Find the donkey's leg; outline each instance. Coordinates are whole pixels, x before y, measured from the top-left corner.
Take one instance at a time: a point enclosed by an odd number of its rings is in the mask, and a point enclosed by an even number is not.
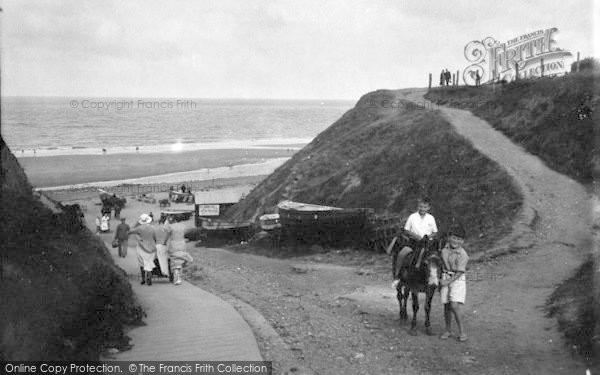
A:
[[[412,295],[412,301],[413,317],[411,323],[411,328],[410,333],[414,335],[416,335],[417,331],[416,332],[417,318],[417,314],[419,309],[418,292],[419,291],[409,291]]]
[[[408,296],[407,295],[405,286],[399,285],[397,288],[397,297],[399,304],[400,311],[399,313],[399,317],[401,321],[406,321],[407,319],[407,310],[406,312],[407,300]]]
[[[425,321],[426,333],[427,335],[431,335],[433,334],[430,326],[430,313],[432,300],[435,293],[435,287],[428,287],[426,292],[425,313]]]

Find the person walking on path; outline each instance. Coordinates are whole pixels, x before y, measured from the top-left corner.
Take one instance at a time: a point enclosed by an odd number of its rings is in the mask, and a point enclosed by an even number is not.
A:
[[[116,194],[113,194],[111,201],[111,204],[114,210],[114,214],[116,219],[120,219],[120,213],[122,209],[123,204],[122,199],[116,196]]]
[[[128,235],[135,234],[138,236],[138,242],[136,250],[138,262],[140,268],[142,279],[141,284],[147,284],[148,286],[152,285],[152,271],[154,267],[154,260],[156,257],[156,236],[155,229],[151,226],[152,218],[146,214],[142,214],[138,222],[140,225],[128,232]]]
[[[444,76],[445,76],[446,86],[449,86],[450,80],[452,76],[452,75],[448,69],[446,69]]]
[[[118,253],[119,257],[125,258],[127,256],[128,242],[128,233],[130,230],[130,226],[126,222],[126,218],[121,218],[121,223],[117,226],[115,235],[115,239],[118,243]]]
[[[100,216],[97,216],[95,220],[96,228],[96,234],[99,235],[100,233],[101,221]]]
[[[170,239],[169,254],[171,261],[171,265],[174,275],[175,285],[180,285],[182,281],[181,276],[182,267],[188,263],[186,262],[193,262],[193,259],[190,254],[185,251],[185,226],[183,223],[175,222],[173,216],[169,216],[169,225],[167,228],[168,234],[164,244],[166,245],[168,240]]]
[[[440,74],[440,86],[444,86],[445,76],[445,72],[442,68],[442,70]]]
[[[101,220],[100,227],[100,231],[103,232],[109,232],[110,230],[110,216],[106,213],[105,212]]]
[[[156,233],[157,245],[156,243],[157,251],[157,256],[162,275],[170,276],[170,273],[168,261],[167,243],[168,231],[168,225],[166,222],[166,217],[160,217],[158,224],[158,228],[156,228]]]

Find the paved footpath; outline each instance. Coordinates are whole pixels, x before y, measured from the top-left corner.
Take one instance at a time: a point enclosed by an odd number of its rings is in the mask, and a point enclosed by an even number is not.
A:
[[[176,286],[164,278],[153,277],[153,286],[140,285],[141,277],[137,260],[135,247],[137,243],[135,236],[130,236],[127,258],[118,258],[117,249],[110,247],[115,234],[116,223],[111,223],[111,232],[99,235],[117,264],[127,273],[137,301],[143,308],[147,316],[142,320],[146,325],[132,328],[126,333],[131,339],[132,349],[112,355],[104,360],[133,361],[175,361],[179,360],[196,361],[263,361],[253,333],[249,325],[231,305],[220,298],[185,281],[180,285]],[[154,208],[148,205],[141,207],[135,202],[125,207],[121,214],[126,217],[129,225],[134,226],[135,220],[145,209],[147,213]],[[95,231],[94,215],[92,211],[86,214],[88,229]],[[194,262],[202,262],[196,258]]]
[[[134,247],[129,248],[127,258],[120,258],[115,254],[116,250],[107,245],[116,262],[129,276],[132,287],[138,301],[143,307],[147,315],[144,321],[147,325],[134,328],[126,334],[131,337],[132,349],[115,355],[110,359],[128,361],[141,361],[212,360],[216,361],[235,360],[262,361],[254,335],[249,326],[233,307],[218,297],[199,288],[185,281],[179,286],[170,283],[167,278],[153,278],[152,286],[141,285],[139,272]]]

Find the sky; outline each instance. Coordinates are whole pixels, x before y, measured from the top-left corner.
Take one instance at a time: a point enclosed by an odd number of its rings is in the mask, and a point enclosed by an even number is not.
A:
[[[429,73],[436,77],[443,68],[461,71],[469,65],[463,54],[466,43],[490,36],[502,42],[535,30],[556,27],[560,30],[556,38],[559,47],[588,56],[598,56],[600,17],[600,0],[473,1],[421,0],[341,0],[271,1],[265,0],[141,1],[60,1],[0,0],[0,42],[1,96],[212,98],[338,99],[356,100],[368,92],[385,88],[390,89],[427,86]]]

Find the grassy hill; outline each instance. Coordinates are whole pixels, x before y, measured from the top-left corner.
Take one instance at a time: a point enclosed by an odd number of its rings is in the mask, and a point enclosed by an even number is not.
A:
[[[472,148],[470,144],[456,133],[437,111],[425,111],[406,102],[401,108],[385,108],[380,105],[384,100],[398,100],[392,91],[381,90],[363,96],[354,107],[256,187],[244,201],[231,208],[226,215],[231,219],[254,219],[264,213],[274,212],[277,203],[284,199],[343,207],[373,207],[378,214],[407,216],[414,211],[416,198],[425,193],[432,199],[432,211],[442,231],[454,220],[459,220],[468,230],[469,251],[475,252],[492,243],[510,230],[512,219],[519,210],[522,202],[518,189],[513,185],[509,176],[494,163]]]
[[[548,166],[584,184],[590,184],[600,176],[600,129],[596,111],[600,98],[600,73],[595,69],[556,78],[544,78],[513,82],[494,88],[490,86],[437,88],[427,93],[426,98],[436,103],[469,110],[489,123],[528,151],[542,159]],[[600,282],[595,287],[593,280],[600,280],[600,272],[594,271],[598,266],[598,247],[593,250],[595,258],[586,261],[571,278],[562,282],[548,299],[546,308],[549,315],[555,317],[569,344],[587,359],[600,357],[600,340],[597,335],[598,308],[600,299]],[[596,236],[599,226],[596,218],[594,230]],[[596,182],[596,194],[599,189]]]
[[[0,147],[2,168],[0,210],[3,222],[0,228],[1,247],[0,254],[0,301],[0,360],[96,360],[104,347],[124,348],[129,344],[123,333],[124,324],[139,322],[142,310],[134,304],[132,289],[124,272],[115,266],[103,243],[87,230],[78,230],[66,214],[54,213],[33,196],[31,187],[17,160],[0,137]]]
[[[550,167],[583,183],[591,183],[594,175],[600,174],[600,130],[593,120],[600,98],[600,73],[587,71],[556,78],[549,77],[532,80],[522,80],[509,83],[495,89],[491,86],[469,87],[447,87],[432,89],[425,97],[435,103],[469,110],[486,121],[527,150],[541,159]]]

